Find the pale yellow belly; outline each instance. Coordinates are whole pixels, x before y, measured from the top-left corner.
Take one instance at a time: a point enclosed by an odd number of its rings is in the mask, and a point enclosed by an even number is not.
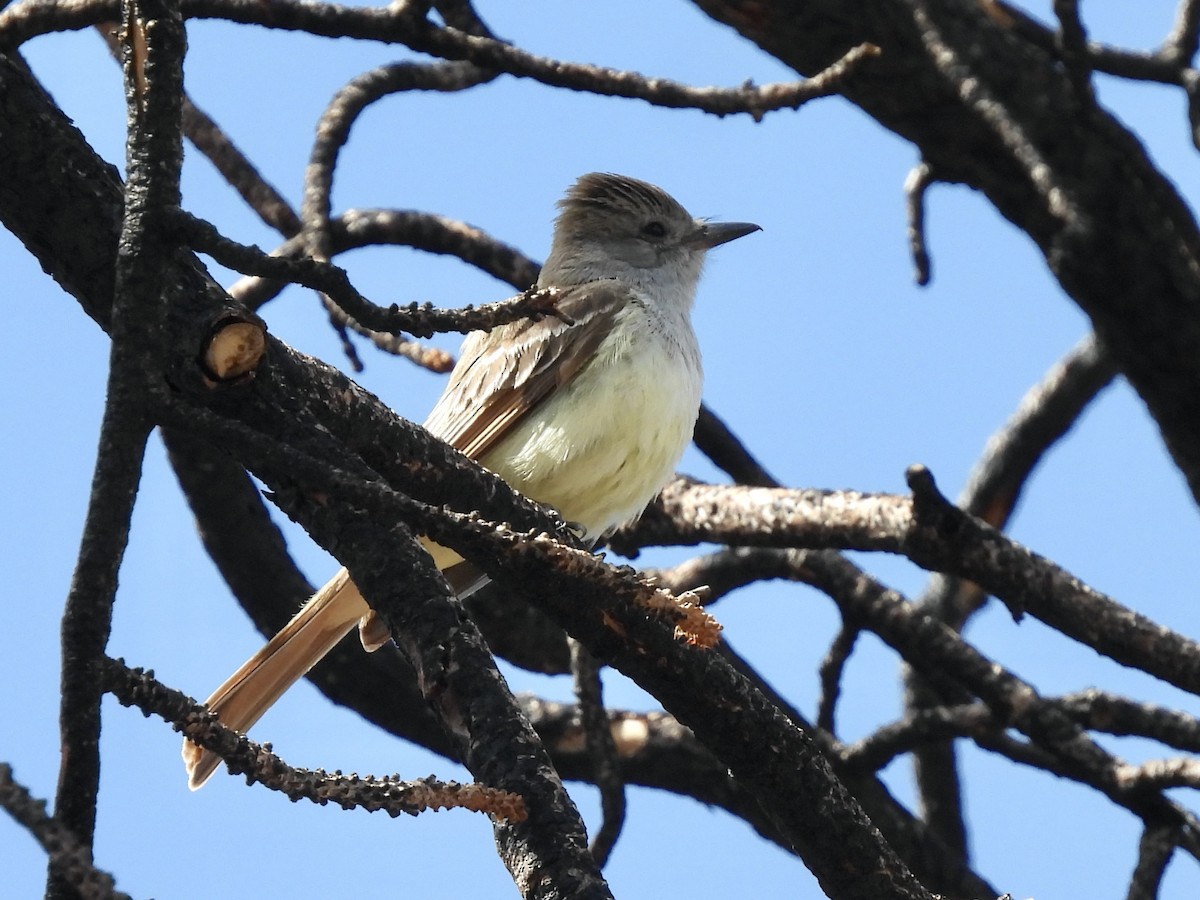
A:
[[[637,516],[672,475],[692,435],[699,404],[701,377],[698,365],[687,365],[685,358],[652,338],[639,336],[603,348],[596,360],[480,460],[525,495],[556,508],[567,521],[582,525],[593,539]]]

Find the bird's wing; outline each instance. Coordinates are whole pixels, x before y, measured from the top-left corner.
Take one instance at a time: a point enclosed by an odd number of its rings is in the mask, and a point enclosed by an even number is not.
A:
[[[464,342],[460,363],[454,370],[443,393],[424,424],[429,431],[473,459],[478,459],[507,435],[532,410],[570,380],[590,361],[606,336],[611,332],[620,311],[635,298],[629,288],[612,279],[563,289],[555,307],[559,316],[549,315],[537,321],[526,319],[504,325],[486,333],[475,332]]]

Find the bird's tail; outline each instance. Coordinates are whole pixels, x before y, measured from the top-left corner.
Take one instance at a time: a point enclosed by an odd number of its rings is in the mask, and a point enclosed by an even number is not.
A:
[[[344,567],[303,606],[293,619],[260,650],[227,679],[206,701],[206,705],[227,727],[242,732],[247,731],[283,693],[323,657],[370,611]],[[221,757],[185,739],[182,752],[189,778],[189,787],[194,791],[203,785],[221,763]]]
[[[371,611],[344,567],[303,606],[297,614],[260,650],[227,679],[206,701],[206,706],[229,728],[244,733],[300,678],[318,662],[359,622],[363,647],[371,652],[391,640],[386,625]],[[422,539],[422,544],[445,575],[455,591],[463,597],[485,580],[478,571],[452,550]],[[184,739],[182,751],[191,789],[196,790],[204,784],[220,764],[220,756]]]

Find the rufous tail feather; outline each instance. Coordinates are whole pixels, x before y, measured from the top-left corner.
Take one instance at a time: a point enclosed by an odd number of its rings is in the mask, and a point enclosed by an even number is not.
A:
[[[390,636],[386,628],[369,608],[344,567],[303,606],[291,620],[261,649],[214,691],[204,705],[228,728],[244,733],[298,680],[318,662],[359,622],[362,644],[371,652],[386,643]],[[220,756],[184,739],[182,750],[190,789],[195,790],[202,786],[220,765]],[[422,541],[440,568],[445,569],[460,563],[462,558],[452,551],[428,541]]]
[[[370,609],[343,568],[301,608],[289,623],[221,685],[206,701],[206,705],[227,727],[244,733],[300,678],[341,640]],[[189,778],[189,788],[195,790],[202,786],[221,764],[221,757],[185,739],[182,752]]]

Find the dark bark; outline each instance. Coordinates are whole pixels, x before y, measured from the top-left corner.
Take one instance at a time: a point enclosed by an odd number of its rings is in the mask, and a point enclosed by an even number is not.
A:
[[[966,184],[982,192],[1000,213],[1032,237],[1066,292],[1085,310],[1113,361],[1145,401],[1194,496],[1200,501],[1200,320],[1200,235],[1193,215],[1169,181],[1152,164],[1138,140],[1090,97],[1049,49],[1025,39],[987,4],[966,0],[695,0],[696,5],[804,75],[817,72],[851,47],[868,40],[883,52],[851,75],[842,92],[885,127],[913,143],[939,180]]]
[[[485,530],[469,537],[436,518],[421,522],[423,531],[469,553],[478,564],[499,553],[488,568],[498,578],[515,580],[594,651],[615,660],[693,727],[765,808],[769,819],[802,854],[829,891],[841,897],[927,896],[834,777],[814,745],[764,697],[714,655],[688,649],[676,641],[669,625],[647,622],[643,611],[626,601],[614,608],[612,591],[634,587],[629,577],[601,568],[585,554],[574,557],[561,579],[544,579],[545,551],[539,542],[507,542]],[[297,453],[310,453],[310,477],[350,464],[363,473],[379,472],[414,497],[471,510],[483,510],[502,519],[567,535],[543,510],[514,496],[505,485],[421,432],[396,419],[375,400],[335,372],[272,341],[267,364],[254,379],[213,392],[196,369],[195,354],[210,324],[229,304],[189,257],[179,256],[175,268],[180,274],[166,283],[172,312],[167,343],[176,395],[247,423],[214,437],[236,452],[234,435],[271,434],[265,446],[258,443],[256,465],[266,474],[283,461],[295,462]],[[386,601],[389,578],[377,570],[384,531],[374,537],[344,538],[345,548],[365,574],[364,591]],[[85,208],[75,223],[101,234],[114,228],[115,220],[102,209]],[[637,648],[615,641],[600,613],[618,617],[640,643]],[[706,698],[726,694],[732,699],[722,715],[714,716]],[[179,411],[175,424],[197,427],[201,417]],[[26,215],[25,209],[0,209],[5,220]],[[53,251],[44,260],[53,274],[59,262]],[[407,655],[431,665],[418,648]],[[641,655],[647,640],[655,648],[650,658]],[[578,602],[582,591],[592,594],[593,604]],[[667,661],[663,666],[649,662],[656,655]],[[73,288],[87,293],[86,283],[73,283]],[[300,477],[289,464],[288,478]]]
[[[682,647],[661,620],[647,621],[634,580],[564,548],[573,541],[556,520],[394,415],[338,373],[271,341],[268,360],[252,380],[214,387],[194,361],[214,322],[237,308],[187,252],[177,252],[165,270],[120,275],[135,296],[140,281],[171,300],[159,347],[166,361],[140,366],[174,391],[155,407],[170,419],[188,408],[202,413],[166,438],[213,557],[263,630],[274,630],[307,592],[243,467],[248,465],[278,488],[282,504],[352,567],[368,598],[383,610],[405,649],[369,656],[348,645],[313,674],[328,693],[416,742],[467,760],[481,778],[528,792],[542,822],[497,830],[509,866],[549,873],[552,884],[518,883],[529,896],[604,890],[582,857],[579,824],[535,738],[500,689],[475,626],[412,555],[406,525],[444,536],[501,582],[480,608],[489,643],[543,672],[565,668],[564,628],[658,696],[695,734],[664,718],[654,739],[619,761],[624,779],[673,788],[735,811],[768,837],[800,852],[834,897],[924,896],[825,764],[827,756],[925,885],[953,894],[982,895],[989,890],[968,869],[960,799],[950,777],[928,782],[925,823],[915,822],[863,768],[921,746],[936,769],[951,766],[947,737],[971,737],[982,747],[1089,785],[1141,817],[1146,827],[1129,896],[1153,896],[1175,846],[1197,853],[1194,825],[1160,790],[1196,780],[1188,766],[1120,767],[1083,732],[1123,728],[1194,750],[1196,722],[1117,698],[1045,699],[835,555],[774,547],[839,546],[902,551],[927,568],[955,575],[935,613],[957,626],[988,590],[1110,657],[1196,692],[1195,644],[1119,606],[988,527],[1002,527],[1046,439],[1045,433],[1006,454],[965,507],[983,523],[946,503],[922,472],[912,473],[913,499],[792,492],[767,513],[742,489],[676,489],[619,547],[636,552],[638,539],[737,541],[773,548],[728,552],[706,566],[718,594],[765,577],[802,577],[822,585],[841,605],[846,622],[825,669],[821,720],[830,733],[812,727],[735,655]],[[1187,3],[1163,53],[1144,63],[1087,44],[1075,3],[1056,3],[1060,36],[995,4],[968,0],[767,0],[696,3],[802,73],[814,73],[865,41],[876,45],[796,101],[844,82],[848,98],[920,149],[922,161],[912,193],[914,249],[925,257],[920,208],[924,187],[937,180],[971,184],[1036,242],[1061,284],[1091,318],[1106,351],[1144,399],[1195,496],[1200,497],[1200,241],[1191,213],[1128,132],[1096,105],[1088,77],[1091,65],[1195,87],[1178,73],[1195,52],[1198,3]],[[15,62],[0,61],[0,217],[104,328],[121,329],[111,307],[122,187]],[[646,99],[651,88],[638,76],[541,60],[493,40],[468,4],[441,2],[438,10],[478,39],[435,29],[409,14],[220,0],[192,0],[191,13],[321,33],[382,37],[467,62],[428,69],[489,78],[492,68],[557,84]],[[117,520],[100,552],[81,552],[82,615],[64,620],[72,682],[64,681],[65,746],[88,749],[96,691],[87,660],[98,659],[130,502],[147,421],[139,408],[127,406],[106,426],[108,467],[94,498]],[[831,739],[840,670],[860,629],[876,631],[923,672],[927,708],[849,750]],[[324,222],[337,147],[325,145],[325,169],[306,215],[322,254],[365,240],[393,239],[471,256],[503,277],[529,276],[530,261],[425,214]],[[773,479],[710,411],[703,410],[695,441],[719,466],[745,484],[774,485]],[[770,91],[685,91],[667,83],[661,103],[762,114]],[[569,713],[526,700],[565,772],[595,778],[592,764],[561,736]],[[1046,417],[1058,436],[1111,373],[1105,359],[1092,359],[1076,393]],[[81,771],[63,792],[82,810],[61,815],[86,840],[94,771]],[[374,309],[346,283],[349,315],[412,329],[411,312]],[[165,261],[156,239],[184,241],[178,220],[162,220],[134,256]],[[518,523],[520,536],[413,501]],[[275,263],[264,275],[303,271],[310,280],[332,277],[328,268]],[[79,23],[109,10],[100,3],[57,11]],[[313,491],[345,489],[346,508],[322,508]],[[295,232],[297,220],[276,209],[281,227]],[[558,535],[559,544],[530,536],[541,529]],[[240,166],[250,196],[258,178]],[[812,506],[808,522],[787,503]],[[1004,733],[1015,725],[1029,743]],[[571,836],[556,848],[552,831]]]

